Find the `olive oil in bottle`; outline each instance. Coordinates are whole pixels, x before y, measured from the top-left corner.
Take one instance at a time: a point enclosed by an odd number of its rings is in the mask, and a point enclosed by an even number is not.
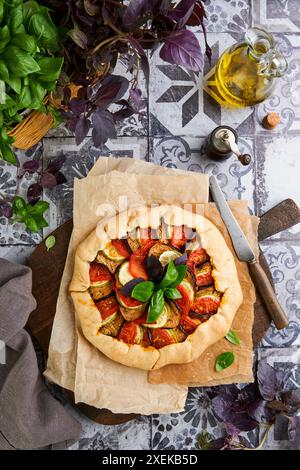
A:
[[[252,28],[246,33],[244,42],[233,45],[223,53],[214,69],[210,74],[205,89],[211,96],[223,106],[234,107],[245,107],[254,105],[266,99],[272,92],[275,77],[282,76],[286,70],[287,66],[286,60],[275,48],[275,43],[272,35],[260,28]]]

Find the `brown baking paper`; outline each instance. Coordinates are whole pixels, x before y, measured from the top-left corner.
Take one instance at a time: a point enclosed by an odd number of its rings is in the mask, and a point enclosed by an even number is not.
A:
[[[48,379],[74,392],[76,402],[84,402],[99,408],[107,408],[114,412],[147,414],[176,412],[184,409],[188,386],[176,384],[152,385],[147,380],[147,372],[127,367],[112,361],[91,345],[82,335],[80,327],[76,322],[73,307],[68,292],[68,288],[72,275],[75,249],[78,245],[103,218],[111,216],[110,207],[118,207],[120,195],[124,204],[125,195],[129,206],[157,203],[181,204],[185,203],[202,203],[208,201],[208,177],[205,175],[158,167],[138,160],[126,159],[100,158],[86,178],[74,181],[74,226],[60,289],[49,349],[47,368],[45,375]]]
[[[236,315],[233,322],[232,327],[237,333],[240,339],[241,345],[237,346],[230,343],[225,339],[219,341],[210,347],[196,360],[191,363],[182,365],[169,365],[157,370],[148,372],[149,381],[154,384],[165,383],[176,383],[185,384],[191,386],[209,386],[232,383],[253,382],[252,362],[253,360],[252,329],[254,318],[255,290],[249,274],[247,264],[239,261],[236,256],[228,233],[214,204],[204,204],[204,215],[216,225],[223,235],[234,256],[238,274],[243,293],[243,302]],[[230,201],[230,206],[235,216],[248,239],[257,257],[258,255],[257,233],[258,223],[258,218],[253,216],[250,218],[246,201]],[[216,357],[220,354],[229,351],[234,352],[235,359],[232,365],[221,372],[215,372],[215,365]]]

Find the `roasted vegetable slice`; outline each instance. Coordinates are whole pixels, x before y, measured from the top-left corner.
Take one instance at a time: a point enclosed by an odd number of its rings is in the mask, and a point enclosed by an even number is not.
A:
[[[117,337],[118,334],[124,321],[124,320],[121,314],[116,313],[100,328],[99,332],[106,335],[114,337]]]
[[[132,234],[128,234],[127,239],[128,244],[133,253],[137,251],[140,247],[140,245],[139,241],[136,236],[136,233],[130,233]]]
[[[202,264],[210,259],[209,256],[206,251],[202,248],[197,248],[197,249],[193,251],[189,254],[188,260],[188,264],[193,270],[193,267],[198,265]]]
[[[144,334],[144,330],[143,330],[142,326],[132,322],[126,322],[122,327],[118,335],[118,340],[122,341],[128,344],[139,344],[142,342]]]
[[[100,300],[102,298],[109,296],[113,291],[113,285],[112,281],[104,281],[100,282],[97,282],[97,285],[93,285],[89,288],[89,292],[93,300],[96,301]]]
[[[115,296],[110,296],[110,297],[103,299],[96,303],[97,308],[99,311],[103,322],[109,317],[110,317],[114,314],[116,314],[119,310],[119,305],[117,301]]]
[[[185,233],[185,226],[183,225],[179,226],[173,226],[172,229],[172,234],[170,242],[171,245],[176,248],[180,250],[181,249],[184,247],[187,240]]]
[[[100,251],[99,251],[96,258],[97,262],[105,265],[112,274],[114,274],[116,271],[118,267],[122,262],[122,261],[117,262],[109,259]]]
[[[176,343],[183,342],[186,338],[187,335],[182,331],[178,328],[172,329],[167,329],[161,328],[159,329],[152,329],[149,334],[150,334],[151,342],[153,346],[157,349],[159,349],[165,346]]]
[[[167,309],[168,315],[167,320],[164,326],[164,328],[175,328],[179,325],[181,318],[181,311],[175,302],[171,301],[169,302],[165,302],[165,305]]]
[[[106,245],[106,246],[102,251],[103,255],[108,259],[114,262],[115,262],[119,263],[124,261],[129,255],[128,252],[126,256],[122,255],[119,251],[119,247],[120,249],[119,245],[118,248],[112,243],[114,242],[111,242]]]
[[[192,311],[200,315],[204,314],[212,314],[216,313],[220,305],[221,301],[221,294],[212,287],[204,289],[202,289],[196,294],[196,298],[191,308]]]
[[[107,267],[103,264],[101,264],[97,262],[92,262],[91,261],[89,270],[90,284],[91,286],[102,285],[103,282],[112,280],[113,279],[112,275]]]
[[[189,316],[187,316],[180,324],[180,328],[188,335],[192,334],[196,329],[202,322],[199,318],[193,318]]]
[[[121,264],[116,275],[116,277],[121,285],[123,286],[133,279],[134,278],[130,272],[129,269],[129,261],[125,261],[125,262]]]
[[[130,247],[128,245],[126,240],[117,239],[113,239],[111,242],[111,244],[115,247],[117,251],[121,256],[125,258],[129,258],[131,251]]]
[[[137,250],[130,256],[129,267],[129,271],[133,277],[140,278],[147,280],[148,276],[144,266],[145,260],[151,248],[156,242],[154,240],[150,240],[142,246]]]
[[[116,290],[115,288],[116,292],[117,299],[120,305],[120,310],[125,320],[129,321],[133,321],[140,317],[142,315],[146,308],[147,303],[143,303],[131,297],[128,297],[124,295],[117,289]]]
[[[212,275],[212,267],[210,263],[206,262],[201,265],[202,266],[196,267],[196,278],[197,286],[206,286],[210,285],[214,283],[214,279]]]

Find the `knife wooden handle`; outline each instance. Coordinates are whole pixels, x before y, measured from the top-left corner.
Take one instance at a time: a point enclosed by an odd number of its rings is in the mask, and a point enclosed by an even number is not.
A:
[[[256,288],[260,294],[263,300],[267,310],[275,325],[278,329],[282,329],[288,326],[288,319],[285,313],[277,300],[276,295],[263,269],[257,261],[252,263],[248,263],[249,271],[254,284]]]

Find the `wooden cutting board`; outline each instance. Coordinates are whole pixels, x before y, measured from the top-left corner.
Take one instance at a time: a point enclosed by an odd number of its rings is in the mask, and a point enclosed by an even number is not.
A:
[[[58,293],[73,225],[70,219],[52,233],[56,238],[56,245],[48,252],[43,242],[34,250],[27,263],[32,270],[33,282],[32,290],[37,303],[37,309],[31,313],[27,325],[31,333],[38,342],[46,357],[48,349],[55,312]],[[300,221],[300,211],[292,200],[286,200],[261,217],[259,228],[259,242],[264,239],[265,235],[270,236],[290,227]],[[100,424],[119,424],[133,419],[138,415],[130,414],[115,414],[106,409],[98,409],[82,403],[76,405],[86,416]],[[253,331],[253,341],[255,347],[260,342],[270,325],[271,321],[258,294],[255,306],[255,317]],[[265,259],[261,252],[260,262],[272,283],[272,277]],[[74,402],[73,392],[66,391],[73,402]]]

